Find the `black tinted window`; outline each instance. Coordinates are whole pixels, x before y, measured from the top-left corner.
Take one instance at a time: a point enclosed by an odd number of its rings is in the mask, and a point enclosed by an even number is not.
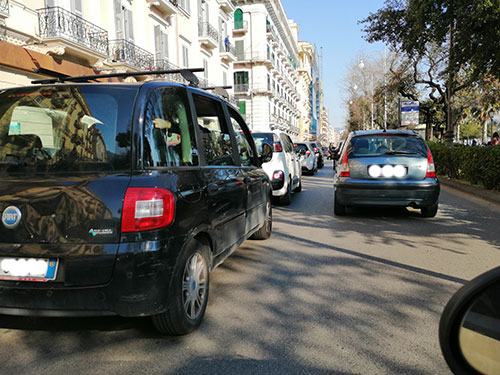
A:
[[[6,90],[0,94],[0,169],[12,173],[31,173],[123,170],[130,168],[130,128],[133,106],[137,90],[133,88],[99,85],[85,86],[35,87]]]
[[[206,162],[210,165],[234,165],[233,150],[231,139],[222,111],[221,103],[215,100],[201,96],[193,95],[194,102],[196,111],[198,124],[201,130]]]
[[[162,166],[189,166],[198,164],[198,153],[195,140],[193,125],[187,111],[188,107],[187,101],[187,97],[185,89],[174,87],[170,87],[155,90],[150,97],[147,104],[144,124],[145,128],[144,157],[145,166],[155,167]]]

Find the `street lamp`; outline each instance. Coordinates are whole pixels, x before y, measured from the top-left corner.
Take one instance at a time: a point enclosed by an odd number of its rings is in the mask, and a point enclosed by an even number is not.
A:
[[[387,84],[386,77],[386,59],[387,61],[386,52],[386,46],[384,46],[383,64],[384,64],[384,102],[384,116],[383,127],[385,131],[387,128],[387,92],[386,88]],[[374,114],[373,107],[374,103],[373,84],[373,72],[370,73],[371,81],[371,127],[374,128],[374,122],[373,118]],[[359,68],[363,71],[365,65],[363,61],[364,60],[360,60],[359,65],[358,63]],[[373,53],[377,53],[381,54],[381,51],[374,51],[368,55],[373,55]],[[363,78],[364,80],[364,73]]]
[[[374,108],[373,110],[374,104],[373,85],[373,72],[371,72],[370,75],[370,81],[371,101],[371,122],[370,129],[373,129],[374,127]],[[364,72],[364,67],[365,65],[362,59],[360,62],[358,65],[362,72],[363,70]],[[363,75],[363,81],[364,79],[364,73]]]

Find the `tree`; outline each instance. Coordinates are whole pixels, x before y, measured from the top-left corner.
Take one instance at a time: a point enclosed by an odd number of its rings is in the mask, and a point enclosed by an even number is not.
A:
[[[425,60],[429,61],[436,51],[439,59],[439,65],[435,65],[435,69],[439,66],[438,74],[430,79],[420,77],[420,81],[439,94],[438,101],[443,103],[446,113],[446,137],[448,145],[452,143],[454,130],[452,119],[452,98],[457,92],[490,75],[500,77],[500,0],[387,0],[384,7],[360,22],[365,25],[364,30],[368,42],[383,41],[402,53],[413,63],[414,73],[417,74],[419,65]],[[466,76],[468,80],[460,80],[461,76]]]

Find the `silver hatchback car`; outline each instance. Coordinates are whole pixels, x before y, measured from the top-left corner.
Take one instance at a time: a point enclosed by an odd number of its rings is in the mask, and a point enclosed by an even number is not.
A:
[[[420,208],[423,217],[434,217],[438,210],[438,201],[440,189],[431,153],[424,140],[415,131],[397,130],[377,130],[352,132],[347,139],[341,154],[337,156],[339,162],[334,177],[334,214],[339,215],[345,215],[347,206],[395,206]]]

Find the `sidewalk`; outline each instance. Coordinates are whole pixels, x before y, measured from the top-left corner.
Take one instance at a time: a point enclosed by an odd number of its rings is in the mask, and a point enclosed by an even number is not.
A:
[[[480,188],[468,185],[448,178],[443,176],[438,176],[439,181],[442,185],[450,187],[457,190],[471,194],[475,196],[496,204],[500,205],[500,192]]]

